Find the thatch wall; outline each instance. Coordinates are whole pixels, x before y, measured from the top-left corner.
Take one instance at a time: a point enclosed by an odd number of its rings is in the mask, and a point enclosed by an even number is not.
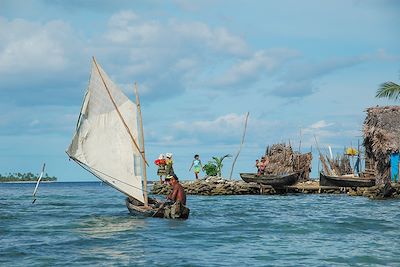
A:
[[[275,144],[267,148],[265,156],[267,159],[268,163],[265,170],[265,174],[269,175],[273,175],[293,172],[298,171],[303,174],[303,178],[308,179],[311,168],[312,155],[311,152],[303,154],[297,153],[299,152],[294,152],[290,144],[280,143],[282,144]]]
[[[293,156],[293,170],[299,172],[301,172],[303,176],[302,178],[306,180],[307,180],[311,177],[310,176],[312,161],[312,153],[310,152],[302,154],[295,152],[295,153]]]
[[[265,156],[268,163],[265,170],[265,174],[270,175],[286,173],[290,173],[293,172],[293,151],[291,145],[283,144],[275,144],[270,147],[268,147]]]
[[[400,144],[400,106],[386,106],[384,107],[374,107],[366,109],[367,116],[364,122],[364,143],[367,159],[375,162],[377,172],[379,177],[377,177],[377,183],[382,183],[390,179],[390,155],[391,153],[399,150]]]

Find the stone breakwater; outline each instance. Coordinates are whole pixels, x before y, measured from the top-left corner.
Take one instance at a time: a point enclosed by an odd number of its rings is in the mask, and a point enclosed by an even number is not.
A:
[[[371,187],[365,188],[360,187],[356,188],[346,187],[329,187],[319,186],[319,181],[307,181],[303,183],[298,183],[294,185],[279,189],[275,189],[267,185],[260,185],[256,183],[247,183],[243,181],[233,180],[229,180],[219,177],[209,177],[206,179],[191,181],[185,181],[181,182],[187,194],[194,195],[206,195],[210,196],[217,195],[269,195],[291,193],[318,194],[346,194],[350,196],[362,196],[374,199],[395,198],[400,199],[400,184],[392,184],[389,186],[379,185]],[[172,188],[171,186],[166,184],[154,183],[152,187],[151,194],[167,195],[171,192]]]
[[[181,182],[181,183],[187,194],[198,195],[249,195],[260,194],[260,185],[253,183],[247,183],[243,181],[233,180],[228,180],[223,178],[217,177],[209,177],[206,179],[201,179],[193,181],[185,181]],[[171,191],[172,187],[166,184],[155,183],[152,187],[151,193],[155,194],[164,195],[168,195]],[[268,187],[265,191],[270,194],[276,193],[272,187]]]
[[[393,198],[400,199],[400,184],[396,183],[392,183],[389,187],[389,185],[379,185],[371,187],[367,187],[363,188],[362,187],[356,188],[349,188],[347,194],[351,196],[363,196],[368,197],[371,199],[378,199]]]

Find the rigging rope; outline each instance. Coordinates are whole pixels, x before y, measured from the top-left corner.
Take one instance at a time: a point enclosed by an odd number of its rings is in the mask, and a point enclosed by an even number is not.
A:
[[[143,188],[139,188],[133,185],[129,184],[103,172],[87,165],[82,162],[79,160],[69,155],[68,156],[80,166],[84,169],[92,174],[99,179],[111,185],[109,182],[105,181],[100,177],[91,170],[93,170],[104,175],[108,177],[116,180],[122,183],[131,187],[139,190],[144,191]],[[146,190],[147,193],[151,193],[150,192]]]

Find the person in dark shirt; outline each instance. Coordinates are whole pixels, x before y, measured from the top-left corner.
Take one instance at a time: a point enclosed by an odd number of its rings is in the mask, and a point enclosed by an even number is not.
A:
[[[167,199],[171,200],[173,202],[178,202],[178,201],[184,205],[186,205],[186,194],[183,187],[182,186],[179,182],[179,180],[175,173],[173,174],[170,179],[170,184],[172,185],[173,189],[173,190],[167,197]]]

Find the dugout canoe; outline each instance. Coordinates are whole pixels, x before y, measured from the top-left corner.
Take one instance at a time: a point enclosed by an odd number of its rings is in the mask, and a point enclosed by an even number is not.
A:
[[[326,186],[347,187],[371,187],[375,185],[375,178],[371,178],[357,177],[349,175],[341,176],[333,176],[327,175],[321,172],[320,175],[320,186]]]
[[[269,185],[275,188],[281,188],[285,186],[293,185],[294,184],[298,181],[299,177],[299,173],[292,173],[276,175],[259,175],[255,173],[240,173],[242,180],[249,183],[252,182],[264,185]]]

